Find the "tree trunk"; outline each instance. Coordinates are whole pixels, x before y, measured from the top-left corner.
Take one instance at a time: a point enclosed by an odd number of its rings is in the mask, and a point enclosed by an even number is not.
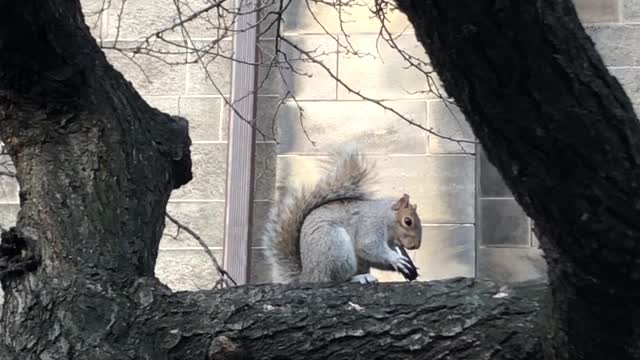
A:
[[[640,126],[629,100],[618,81],[610,75],[581,24],[571,0],[500,1],[398,0],[399,8],[407,14],[416,31],[416,36],[426,49],[447,91],[461,108],[490,160],[497,168],[528,215],[534,220],[549,266],[549,276],[552,289],[552,303],[547,317],[546,350],[547,359],[640,359],[640,144]]]
[[[0,1],[0,135],[15,165],[20,188],[20,209],[16,230],[2,236],[0,271],[5,298],[0,329],[1,341],[22,358],[66,358],[58,355],[72,354],[74,358],[82,358],[77,351],[93,346],[104,351],[109,345],[99,346],[105,329],[94,328],[99,321],[92,319],[106,309],[118,307],[96,296],[91,302],[81,283],[90,282],[102,290],[121,293],[140,277],[153,275],[159,243],[164,225],[164,212],[171,190],[191,180],[188,128],[186,122],[169,116],[149,107],[122,76],[108,64],[84,22],[78,1]],[[92,359],[110,358],[106,349],[103,356],[88,356]],[[119,314],[112,312],[114,322]]]

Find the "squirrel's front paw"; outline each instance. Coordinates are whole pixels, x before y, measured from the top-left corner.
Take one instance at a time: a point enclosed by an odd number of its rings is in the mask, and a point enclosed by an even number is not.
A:
[[[407,280],[411,281],[415,280],[419,276],[417,270],[417,269],[409,257],[409,256],[404,247],[398,246],[395,251],[409,260],[410,270],[407,272],[402,272],[402,274]]]
[[[410,273],[414,268],[414,267],[410,260],[401,253],[397,252],[390,251],[390,265],[397,271],[403,273]]]
[[[374,283],[378,282],[377,277],[376,279],[373,275],[366,273],[368,274],[360,274],[356,275],[351,278],[351,282],[358,282],[361,284],[365,284]]]

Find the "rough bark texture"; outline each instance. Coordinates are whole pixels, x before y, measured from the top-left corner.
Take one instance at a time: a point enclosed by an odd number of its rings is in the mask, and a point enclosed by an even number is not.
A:
[[[311,358],[538,359],[542,353],[535,326],[545,285],[521,285],[504,296],[495,285],[461,279],[431,284],[408,284],[238,287],[220,292],[171,293],[152,277],[163,221],[163,213],[170,191],[191,179],[186,122],[151,109],[125,80],[107,62],[83,22],[78,1],[46,0],[0,1],[0,134],[16,166],[22,207],[16,228],[2,236],[0,275],[5,296],[0,325],[0,359],[126,359]],[[634,303],[639,293],[638,190],[638,162],[640,131],[630,104],[617,82],[610,77],[580,26],[570,1],[421,0],[400,2],[432,58],[448,92],[456,98],[493,161],[544,235],[542,242],[549,255],[553,303],[546,314],[547,333],[543,339],[549,359],[638,358],[638,311]],[[542,201],[552,195],[554,203]]]
[[[14,162],[20,187],[21,208],[15,232],[3,235],[0,251],[0,275],[5,296],[0,331],[1,341],[22,356],[24,349],[41,351],[56,346],[74,351],[78,341],[53,334],[63,328],[92,325],[82,319],[98,307],[112,304],[97,302],[77,311],[70,311],[71,302],[88,295],[70,292],[76,281],[92,281],[106,288],[126,287],[140,276],[153,276],[159,242],[164,224],[164,210],[171,190],[191,180],[188,128],[185,121],[173,118],[149,107],[122,76],[109,65],[85,24],[77,1],[53,1],[29,0],[20,2],[0,1],[0,136]],[[76,331],[74,336],[86,336],[88,340],[98,335]]]
[[[170,353],[193,354],[195,358],[213,357],[218,345],[225,337],[255,359],[355,359],[405,359],[409,358],[430,359],[539,359],[541,354],[539,339],[531,335],[546,286],[542,284],[529,284],[507,290],[502,298],[498,287],[493,284],[464,279],[455,280],[425,284],[390,284],[367,286],[352,284],[332,286],[326,285],[293,287],[275,286],[260,286],[236,289],[210,295],[190,293],[177,294],[169,297],[165,300],[182,309],[199,308],[198,314],[205,314],[204,321],[195,317],[185,322],[184,313],[166,313],[163,298],[151,306],[138,323],[153,337],[158,338],[156,329],[163,328],[165,333],[173,333],[173,348]],[[172,324],[180,331],[173,331]]]
[[[43,291],[42,316],[48,316],[47,321],[38,320],[43,329],[27,338],[19,337],[10,343],[18,355],[15,359],[36,359],[39,355],[47,359],[289,359],[513,359],[541,359],[541,342],[533,335],[536,319],[546,288],[545,284],[524,284],[503,292],[494,284],[463,279],[427,284],[391,284],[363,286],[357,284],[302,286],[248,286],[219,291],[209,291],[173,293],[150,278],[140,280],[127,289],[84,279],[66,280]]]
[[[634,113],[631,103],[617,80],[609,74],[593,44],[580,23],[571,0],[500,1],[398,0],[398,5],[414,25],[417,38],[424,46],[449,95],[454,98],[465,114],[476,136],[526,212],[535,222],[549,265],[549,275],[553,292],[547,320],[546,354],[548,359],[640,359],[640,147],[640,125]]]

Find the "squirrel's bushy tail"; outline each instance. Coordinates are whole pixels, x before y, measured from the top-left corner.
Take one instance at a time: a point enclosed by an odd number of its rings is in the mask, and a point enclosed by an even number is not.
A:
[[[311,190],[305,187],[299,190],[289,189],[271,210],[263,235],[263,242],[266,246],[267,260],[272,264],[273,282],[291,283],[296,281],[301,272],[302,268],[300,257],[299,238],[300,232],[305,219],[313,210],[327,203],[338,200],[362,200],[371,198],[370,187],[374,182],[373,173],[373,164],[369,163],[355,148],[342,148],[330,153],[329,161],[323,165],[325,174]]]

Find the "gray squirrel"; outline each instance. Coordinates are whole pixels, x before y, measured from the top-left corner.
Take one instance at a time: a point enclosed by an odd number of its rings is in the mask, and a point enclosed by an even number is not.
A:
[[[373,174],[373,164],[369,162],[354,148],[343,148],[330,153],[329,160],[324,166],[326,173],[311,190],[304,187],[299,190],[289,188],[276,206],[272,208],[262,238],[266,248],[267,261],[271,264],[273,281],[279,283],[320,282],[359,282],[363,284],[378,281],[370,272],[370,268],[401,272],[409,281],[417,277],[417,270],[404,249],[418,249],[421,244],[422,230],[416,204],[410,204],[409,195],[405,194],[398,199],[376,199],[369,188],[375,181]]]

